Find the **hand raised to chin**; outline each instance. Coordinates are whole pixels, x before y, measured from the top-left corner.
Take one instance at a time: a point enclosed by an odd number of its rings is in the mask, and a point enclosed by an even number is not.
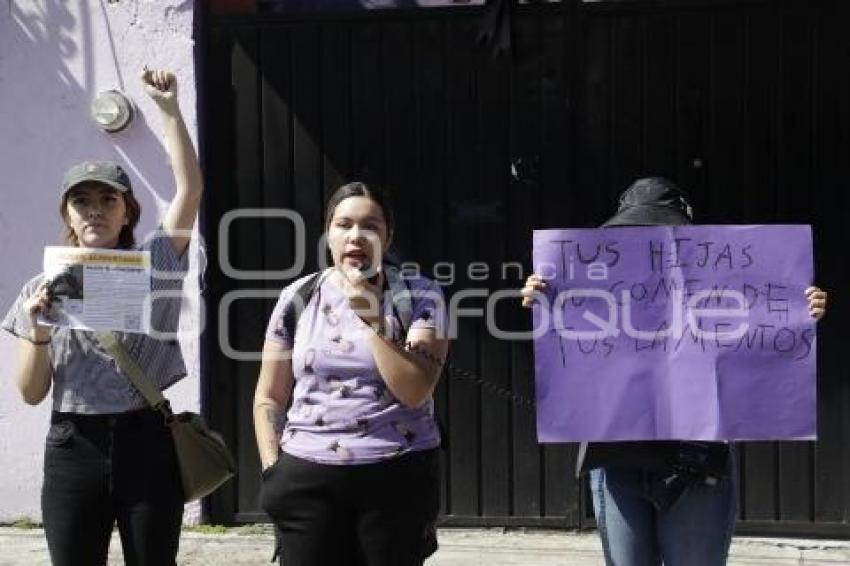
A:
[[[340,270],[341,276],[342,290],[348,301],[351,309],[362,319],[370,325],[379,322],[382,316],[380,307],[381,297],[381,289],[380,285],[383,275],[379,266],[374,283],[367,278],[365,270],[355,268],[347,270]]]

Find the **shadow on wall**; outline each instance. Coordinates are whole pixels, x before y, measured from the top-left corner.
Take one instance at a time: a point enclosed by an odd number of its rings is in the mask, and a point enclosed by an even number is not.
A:
[[[19,151],[40,150],[38,168],[26,167],[26,177],[14,180],[40,190],[58,186],[64,171],[72,164],[87,159],[110,159],[125,165],[144,211],[142,225],[146,229],[155,225],[157,217],[151,211],[162,213],[169,197],[174,183],[158,133],[151,129],[139,107],[144,92],[138,79],[141,69],[127,69],[127,61],[139,61],[137,52],[154,54],[145,60],[150,67],[162,66],[159,60],[175,60],[173,53],[158,53],[145,34],[144,25],[133,25],[139,17],[139,4],[88,0],[37,2],[9,0],[10,36],[0,42],[8,48],[5,65],[10,71],[4,82],[4,97],[16,111],[10,116],[14,130],[22,132],[22,138],[15,139]],[[98,91],[116,89],[124,91],[136,104],[133,122],[126,130],[115,134],[102,133],[90,117],[90,103]],[[27,114],[48,116],[32,124]],[[179,77],[184,89],[195,77]],[[120,37],[113,37],[113,27],[122,26]],[[58,216],[51,219],[59,236]],[[161,9],[167,15],[169,8],[165,1]]]

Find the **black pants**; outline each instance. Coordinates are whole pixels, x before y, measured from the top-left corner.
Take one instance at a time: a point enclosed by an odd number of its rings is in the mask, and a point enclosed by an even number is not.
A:
[[[411,453],[380,463],[360,465],[321,465],[285,454],[263,474],[261,505],[273,520],[280,535],[281,563],[286,566],[420,566],[427,555],[435,550],[434,527],[440,504],[440,452],[434,449]]]
[[[43,523],[53,566],[92,566],[105,565],[113,525],[117,522],[126,564],[130,566],[167,566],[175,564],[183,512],[182,488],[172,438],[161,417],[150,409],[114,415],[81,415],[53,412],[46,444],[42,498]]]

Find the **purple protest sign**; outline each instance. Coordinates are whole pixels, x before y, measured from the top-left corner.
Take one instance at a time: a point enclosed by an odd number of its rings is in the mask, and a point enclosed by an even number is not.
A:
[[[534,308],[538,440],[542,442],[674,439],[727,440],[814,439],[816,434],[815,329],[803,292],[813,281],[811,227],[807,226],[671,226],[667,227],[619,227],[579,230],[535,230],[533,249],[534,272],[548,278],[547,294]]]

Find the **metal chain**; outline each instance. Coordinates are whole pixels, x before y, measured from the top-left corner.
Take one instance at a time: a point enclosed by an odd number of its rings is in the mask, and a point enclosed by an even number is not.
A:
[[[516,406],[531,411],[535,411],[536,405],[532,399],[516,393],[505,387],[487,380],[473,372],[464,368],[460,368],[447,361],[442,360],[433,354],[409,342],[402,344],[400,340],[398,344],[401,348],[416,354],[438,367],[443,367],[447,374],[455,378],[473,382],[480,386],[483,390],[503,399],[508,400]]]

